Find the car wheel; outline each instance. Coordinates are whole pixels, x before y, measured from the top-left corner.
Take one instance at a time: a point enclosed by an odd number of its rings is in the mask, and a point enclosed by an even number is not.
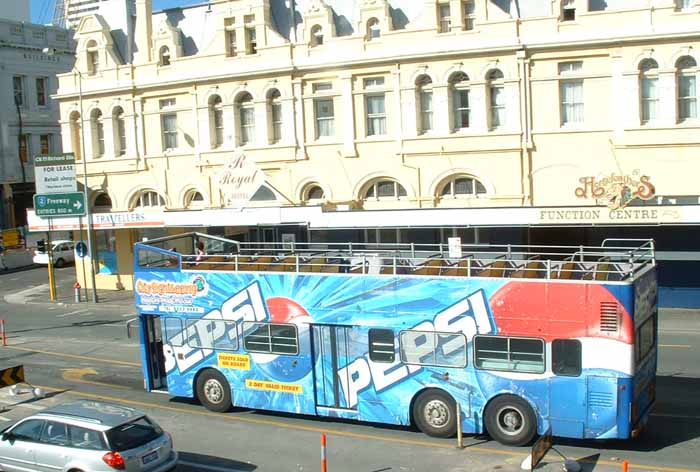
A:
[[[197,379],[196,386],[197,395],[199,400],[208,410],[216,412],[223,412],[228,411],[231,407],[232,402],[231,397],[231,389],[229,384],[225,377],[219,371],[212,369],[207,369],[200,374]]]
[[[505,445],[516,446],[521,446],[530,442],[536,433],[536,417],[531,407],[526,401],[519,397],[511,395],[502,395],[492,400],[488,405],[485,411],[485,426],[490,436],[497,441]]]
[[[429,390],[422,393],[414,403],[413,412],[414,421],[421,431],[429,436],[445,438],[453,436],[456,433],[457,427],[456,409],[454,399],[442,390]]]
[[[55,267],[60,268],[64,267],[65,265],[65,261],[63,258],[59,258],[54,262]]]

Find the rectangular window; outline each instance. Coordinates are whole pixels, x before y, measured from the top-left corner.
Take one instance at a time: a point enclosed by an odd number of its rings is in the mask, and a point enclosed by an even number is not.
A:
[[[174,98],[169,98],[167,99],[163,99],[159,100],[159,107],[162,109],[166,108],[173,107],[176,105],[176,99]]]
[[[33,39],[40,40],[44,40],[46,36],[45,35],[45,31],[41,30],[34,30],[33,32],[32,30],[32,35]]]
[[[208,349],[226,350],[230,351],[237,350],[238,347],[236,323],[234,321],[201,319],[197,320],[191,319],[187,319],[187,343],[190,347]]]
[[[380,329],[374,328],[369,330],[368,336],[369,342],[369,354],[370,360],[374,362],[391,363],[395,361],[395,354],[394,335],[392,330],[388,329]]]
[[[440,33],[446,33],[450,31],[451,20],[450,15],[450,3],[440,3],[438,6],[438,22],[439,20],[438,31]]]
[[[273,136],[272,137],[274,143],[281,141],[282,137],[282,107],[281,103],[273,103],[271,106],[271,116]]]
[[[88,51],[87,53],[88,71],[89,75],[94,75],[98,72],[99,68],[99,58],[98,51]]]
[[[386,124],[385,101],[384,94],[380,95],[371,95],[366,97],[367,129],[367,136],[377,136],[386,134]]]
[[[227,55],[230,57],[235,57],[237,52],[236,41],[236,30],[226,31],[227,43]]]
[[[372,78],[367,78],[363,80],[363,85],[365,89],[371,88],[382,87],[384,86],[385,82],[383,77],[370,77]]]
[[[679,93],[678,91],[679,120],[694,119],[698,117],[697,110],[697,98],[696,75],[683,74],[679,76]]]
[[[313,93],[324,92],[333,90],[332,89],[332,84],[329,82],[325,82],[321,83],[316,83],[312,85],[312,87]]]
[[[657,320],[656,316],[653,316],[648,319],[636,330],[635,349],[635,359],[637,363],[640,363],[653,349],[656,344]]]
[[[582,369],[582,346],[580,340],[568,339],[555,339],[552,343],[552,370],[555,375],[560,376],[571,376],[575,377],[580,376]]]
[[[545,369],[544,343],[541,339],[533,338],[522,338],[487,336],[474,336],[475,364],[477,368],[487,370],[505,370],[519,372],[542,373]]]
[[[255,352],[290,355],[298,355],[298,337],[296,325],[289,324],[244,322],[243,327],[244,333],[244,348],[249,352]]]
[[[575,21],[576,17],[575,0],[564,0],[562,7],[562,21]]]
[[[425,90],[420,92],[420,102],[421,124],[421,131],[425,132],[433,129],[433,94],[431,90],[425,91]]]
[[[28,134],[22,134],[19,138],[19,150],[20,160],[24,163],[28,163],[28,158],[30,154],[29,143],[30,138]]]
[[[177,124],[177,116],[174,112],[170,114],[164,114],[161,116],[162,124],[163,142],[163,146],[165,150],[172,149],[177,149],[178,145]]]
[[[164,323],[164,328],[165,342],[177,347],[183,346],[185,343],[183,325],[181,319],[172,317],[164,317],[162,319]]]
[[[327,137],[331,137],[335,135],[334,128],[334,108],[333,99],[329,98],[330,99],[316,99],[314,103],[316,118],[316,134],[317,138]]]
[[[25,107],[24,90],[24,76],[13,76],[13,84],[14,100],[15,104],[21,107]]]
[[[503,126],[505,123],[505,104],[504,87],[499,85],[497,86],[491,86],[490,89],[491,124],[491,128],[497,128]]]
[[[67,37],[66,33],[64,32],[55,32],[55,40],[59,42],[66,41]]]
[[[246,38],[247,54],[257,54],[257,46],[256,31],[255,27],[245,27],[246,34]]]
[[[241,145],[246,144],[254,141],[255,127],[254,112],[254,108],[250,106],[240,108],[241,132]]]
[[[46,95],[47,92],[48,78],[44,77],[36,78],[36,87],[37,105],[42,107],[46,106],[47,102]]]
[[[564,75],[580,73],[582,72],[582,61],[571,61],[569,62],[563,62],[558,64],[559,75]]]
[[[419,331],[409,330],[400,332],[400,348],[401,358],[404,363],[450,367],[463,367],[467,365],[466,337],[460,333],[443,333],[428,331]]]
[[[119,147],[118,151],[118,155],[126,155],[126,149],[127,145],[126,140],[126,134],[125,121],[122,114],[116,119],[117,129],[118,143]]]
[[[44,155],[47,155],[51,153],[51,135],[47,134],[43,134],[45,135],[40,135],[40,153]]]
[[[468,31],[474,29],[475,14],[475,2],[472,0],[468,0],[463,3],[464,21],[463,26],[464,30]]]
[[[224,135],[223,110],[221,106],[216,105],[214,109],[213,114],[214,125],[215,137],[215,145],[220,147],[223,143]]]
[[[469,97],[469,90],[461,90],[459,89],[455,91],[453,98],[454,99],[455,129],[461,129],[468,128],[470,120]]]
[[[12,25],[11,30],[12,35],[17,36],[23,36],[23,26],[21,25]]]
[[[677,0],[677,8],[682,10],[689,9],[691,8],[691,4],[692,0]]]
[[[583,84],[583,80],[573,80],[571,81],[560,81],[560,88],[561,110],[561,123],[564,125],[575,123],[583,123],[584,119]]]
[[[657,90],[658,78],[654,77],[643,77],[641,81],[641,88],[642,122],[645,123],[656,119],[658,103],[659,99]]]

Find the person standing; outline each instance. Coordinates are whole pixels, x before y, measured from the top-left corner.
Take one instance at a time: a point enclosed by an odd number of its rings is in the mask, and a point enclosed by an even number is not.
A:
[[[0,265],[2,269],[2,270],[7,271],[8,269],[7,265],[5,261],[5,249],[3,244],[3,240],[4,239],[0,238]]]

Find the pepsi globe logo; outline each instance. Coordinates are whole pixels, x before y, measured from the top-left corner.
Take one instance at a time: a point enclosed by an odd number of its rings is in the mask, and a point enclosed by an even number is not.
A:
[[[251,357],[258,367],[273,379],[282,382],[293,382],[301,379],[311,372],[311,363],[308,356],[273,354],[252,353]],[[297,328],[298,354],[309,349],[302,349],[302,342],[309,339],[309,325],[313,320],[306,310],[295,301],[285,297],[271,297],[266,300],[270,322],[276,323],[290,324]],[[275,336],[274,330],[270,335]],[[271,326],[272,331],[276,328]]]

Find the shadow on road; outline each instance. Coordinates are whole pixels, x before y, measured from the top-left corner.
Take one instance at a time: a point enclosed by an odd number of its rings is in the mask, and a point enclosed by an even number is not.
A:
[[[258,467],[254,464],[228,459],[184,451],[179,451],[179,458],[177,471],[186,470],[212,470],[218,469],[225,470],[232,470],[238,472],[255,471]],[[205,467],[198,469],[197,464]]]

